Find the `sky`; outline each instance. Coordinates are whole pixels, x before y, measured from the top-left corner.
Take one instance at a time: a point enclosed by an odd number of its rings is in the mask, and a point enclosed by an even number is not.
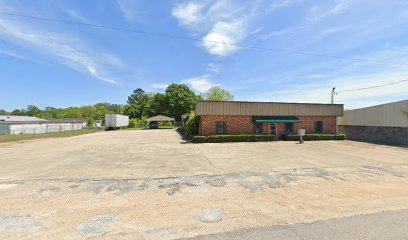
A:
[[[32,104],[42,108],[47,106],[62,107],[89,105],[100,102],[125,103],[128,95],[136,88],[141,88],[148,92],[163,92],[169,83],[185,83],[198,94],[216,86],[227,89],[240,101],[303,102],[329,103],[332,86],[336,88],[335,103],[345,104],[345,109],[351,109],[401,100],[408,99],[408,82],[360,91],[343,91],[391,83],[408,78],[408,0],[225,0],[173,1],[153,0],[58,0],[0,0],[0,108],[9,111]],[[34,17],[112,27],[107,28],[40,20]]]

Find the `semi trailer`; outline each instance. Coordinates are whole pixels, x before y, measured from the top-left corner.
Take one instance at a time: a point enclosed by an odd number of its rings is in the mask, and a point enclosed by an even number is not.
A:
[[[124,115],[114,114],[105,114],[105,130],[116,130],[129,125],[129,117]]]

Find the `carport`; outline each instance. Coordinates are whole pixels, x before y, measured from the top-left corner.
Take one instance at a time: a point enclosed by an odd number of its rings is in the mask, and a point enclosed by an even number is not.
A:
[[[167,116],[161,115],[156,115],[158,116],[154,116],[146,119],[145,122],[150,125],[151,122],[172,122],[173,124],[173,128],[175,125],[175,119]]]

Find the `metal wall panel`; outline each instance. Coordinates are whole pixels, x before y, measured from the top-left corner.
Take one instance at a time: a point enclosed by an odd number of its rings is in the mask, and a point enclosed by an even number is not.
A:
[[[262,116],[343,116],[343,104],[320,104],[298,103],[280,103],[258,102],[254,102],[214,101],[198,101],[196,108],[196,115],[239,115]]]
[[[344,125],[367,126],[392,127],[408,127],[408,100],[404,101],[390,103],[381,105],[358,109],[345,111],[344,115],[345,116],[339,119],[339,124]]]
[[[9,124],[1,123],[0,121],[0,135],[6,134],[10,134],[10,131]]]

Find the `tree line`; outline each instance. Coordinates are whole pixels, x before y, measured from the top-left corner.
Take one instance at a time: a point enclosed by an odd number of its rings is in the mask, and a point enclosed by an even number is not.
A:
[[[8,112],[0,108],[0,115],[34,116],[45,119],[78,118],[88,118],[88,122],[91,126],[94,120],[104,120],[105,113],[116,114],[122,114],[127,115],[132,119],[140,119],[143,117],[148,117],[158,115],[164,115],[172,117],[176,119],[176,121],[180,121],[183,114],[189,113],[195,110],[196,102],[200,100],[223,101],[233,100],[233,95],[227,91],[217,86],[212,87],[205,93],[198,95],[193,92],[186,84],[170,84],[166,89],[164,93],[158,93],[146,92],[140,88],[135,89],[127,99],[127,104],[97,103],[98,104],[79,107],[58,108],[52,107],[46,107],[42,109],[30,104],[26,109],[16,109],[12,112]]]

